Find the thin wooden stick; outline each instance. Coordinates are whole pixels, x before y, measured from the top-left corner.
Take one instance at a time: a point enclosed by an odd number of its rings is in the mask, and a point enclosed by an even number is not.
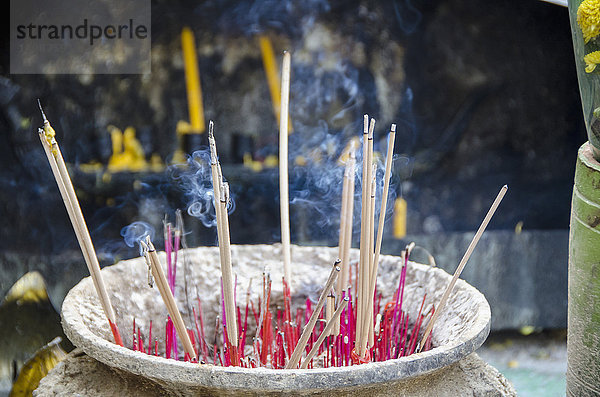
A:
[[[345,292],[348,288],[349,272],[350,250],[352,243],[353,215],[354,206],[355,166],[356,161],[354,141],[351,141],[349,149],[349,157],[347,161],[344,173],[344,180],[342,194],[342,204],[340,226],[340,242],[339,253],[341,261],[341,273],[337,280],[337,287],[336,291],[337,297],[337,304],[340,304]],[[334,335],[340,334],[340,322],[338,319],[334,331]]]
[[[288,169],[288,131],[289,126],[288,121],[290,76],[291,60],[290,54],[286,51],[283,56],[281,87],[280,124],[279,145],[279,176],[280,198],[281,234],[284,274],[284,278],[287,283],[291,290],[291,259],[289,211],[289,192]]]
[[[364,238],[365,248],[363,256],[362,277],[362,281],[360,293],[361,304],[358,306],[361,310],[362,314],[360,318],[360,331],[358,341],[358,353],[360,357],[364,357],[366,350],[367,340],[369,335],[368,326],[369,305],[373,303],[368,298],[369,293],[370,277],[371,271],[370,267],[373,250],[370,237],[370,233],[372,221],[371,216],[371,195],[373,168],[372,169],[373,155],[373,134],[375,123],[375,119],[371,118],[370,124],[367,133],[366,163],[362,165],[366,168],[366,176],[363,170],[363,176],[367,177],[363,181],[363,185],[366,190],[363,205],[365,207],[364,218],[364,222],[361,216],[361,235],[363,226],[365,229],[365,234]],[[363,245],[361,240],[361,250]]]
[[[387,210],[387,203],[389,192],[393,154],[393,151],[395,142],[396,124],[392,124],[388,140],[388,145],[386,159],[386,166],[384,180],[384,186],[381,201],[381,206],[377,234],[377,240],[375,249],[374,266],[373,273],[371,277],[372,280],[376,280],[381,249],[385,219],[385,215]],[[376,283],[372,283],[373,290]]]
[[[326,307],[326,322],[330,322],[333,317],[335,310],[335,295],[331,293],[327,296]],[[334,334],[334,330],[332,327],[331,333],[330,331],[329,335],[333,335]]]
[[[59,147],[55,137],[55,131],[51,126],[44,113],[38,99],[38,103],[44,122],[44,128],[39,130],[40,139],[51,168],[76,235],[85,261],[91,276],[103,310],[107,318],[116,343],[121,346],[124,346],[116,322],[116,317],[107,292],[93,244],[88,230],[67,169]]]
[[[381,249],[382,241],[389,190],[394,145],[395,139],[396,125],[392,123],[388,140],[388,145],[386,157],[386,165],[384,179],[384,186],[382,195],[377,234],[377,239],[375,247],[374,256],[370,279],[371,279],[369,296],[371,302],[374,298],[374,293],[377,281],[378,266]],[[370,338],[369,342],[372,346],[373,338],[373,326],[370,329]],[[370,307],[371,314],[370,315],[372,318],[372,304]]]
[[[217,155],[216,144],[214,136],[214,125],[212,121],[209,122],[209,133],[208,137],[211,154],[211,169],[214,199],[215,209],[217,221],[217,232],[218,236],[224,299],[225,307],[225,323],[227,326],[227,335],[230,343],[234,351],[232,355],[235,359],[231,361],[234,366],[238,366],[238,354],[237,350],[238,344],[238,331],[235,307],[233,275],[231,257],[230,237],[227,206],[229,202],[229,185],[223,180]]]
[[[371,287],[376,280],[373,279],[374,259],[375,233],[374,227],[375,223],[375,208],[376,186],[376,176],[377,164],[373,162],[372,181],[370,191],[370,201],[369,230],[369,281],[367,285],[368,290],[367,303],[367,317],[366,317],[368,334],[365,339],[368,337],[368,347],[372,347],[374,343],[373,305],[373,300],[372,287]]]
[[[329,335],[335,324],[341,315],[342,312],[346,307],[349,301],[349,297],[345,297],[341,303],[333,314],[331,319],[327,323],[324,329],[303,361],[301,365],[301,369],[307,369],[308,365],[313,358],[317,353],[320,346],[328,335]]]
[[[345,234],[342,264],[342,291],[346,291],[348,287],[350,263],[350,250],[352,245],[353,227],[354,200],[355,186],[355,173],[356,159],[354,146],[352,144],[350,154],[348,172],[348,179],[349,179],[347,195],[346,197],[347,203],[346,209]]]
[[[365,275],[368,264],[368,234],[367,227],[368,223],[367,219],[368,215],[368,186],[370,182],[368,178],[368,170],[370,166],[368,162],[369,155],[368,154],[369,119],[368,115],[364,115],[363,124],[363,147],[362,170],[362,176],[361,217],[360,248],[357,293],[357,300],[356,337],[357,347],[360,347],[360,340],[363,333],[363,302],[366,298],[367,294],[364,290],[364,286],[367,281]]]
[[[238,347],[238,330],[235,306],[234,291],[234,285],[231,256],[230,238],[229,225],[227,213],[227,207],[230,199],[229,192],[229,184],[225,181],[221,186],[221,198],[220,203],[221,207],[223,240],[224,262],[221,269],[222,271],[226,317],[227,330],[229,341],[233,347]],[[237,358],[237,351],[233,356]],[[237,366],[237,361],[232,365]]]
[[[349,169],[349,160],[346,164],[343,177],[341,198],[340,221],[339,234],[338,255],[341,260],[340,266],[343,274],[345,261],[344,258],[344,251],[346,234],[347,210],[348,201],[347,198],[349,183],[348,171]],[[342,291],[344,289],[343,284],[343,277],[338,277],[336,285],[336,295],[338,299],[341,299]]]
[[[300,360],[303,351],[309,338],[312,333],[321,311],[325,303],[326,298],[334,283],[337,276],[341,269],[340,269],[339,265],[341,261],[337,259],[334,264],[327,281],[314,310],[308,322],[304,328],[296,346],[288,362],[285,367],[285,369],[291,369],[296,368]]]
[[[440,312],[442,312],[449,297],[455,285],[457,280],[474,250],[478,242],[503,198],[509,188],[505,184],[500,190],[497,196],[468,247],[458,266],[437,307],[427,326],[422,339],[415,351],[420,352],[431,332],[434,324],[438,317]]]
[[[178,309],[173,295],[169,286],[161,264],[155,249],[148,235],[145,242],[141,241],[144,252],[148,257],[155,280],[161,296],[176,329],[177,334],[181,340],[185,351],[191,358],[193,361],[197,361],[197,357],[181,315]]]

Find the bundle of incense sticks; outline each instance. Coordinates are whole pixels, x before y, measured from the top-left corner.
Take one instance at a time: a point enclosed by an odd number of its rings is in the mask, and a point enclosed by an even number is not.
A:
[[[229,357],[228,358],[232,365],[236,365],[239,361],[238,344],[238,332],[234,296],[234,288],[231,258],[228,212],[229,196],[229,186],[227,182],[224,182],[217,154],[216,144],[214,136],[214,124],[211,120],[209,123],[209,134],[208,136],[210,149],[212,180],[214,196],[214,204],[216,213],[217,225],[217,232],[219,245],[221,265],[223,295],[224,299],[225,316],[224,320],[225,324]]]
[[[57,184],[82,252],[104,312],[112,332],[115,342],[122,346],[123,344],[116,321],[115,314],[106,289],[94,247],[72,183],[65,163],[63,157],[56,139],[56,134],[42,109],[41,104],[38,99],[38,104],[41,112],[44,124],[43,128],[38,129],[40,140]]]

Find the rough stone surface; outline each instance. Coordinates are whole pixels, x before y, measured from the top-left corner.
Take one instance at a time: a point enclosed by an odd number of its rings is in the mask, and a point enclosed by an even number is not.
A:
[[[135,397],[140,396],[155,397],[169,395],[169,391],[157,383],[145,378],[112,368],[87,356],[77,349],[64,361],[59,364],[40,382],[40,387],[34,392],[33,397],[46,397],[67,395],[90,396],[104,396]],[[446,396],[450,397],[461,396],[487,397],[498,396],[517,396],[513,386],[494,368],[484,362],[477,354],[473,353],[460,361],[435,372],[401,382],[367,393],[361,389],[355,389],[336,392],[335,396],[386,396],[390,395],[413,396]],[[206,390],[202,395],[223,395],[222,391]],[[314,391],[303,395],[326,395],[333,393]],[[276,394],[301,395],[290,390],[286,390]],[[252,395],[251,392],[239,391],[237,395]]]
[[[364,389],[365,393],[373,393],[402,380],[431,372],[457,361],[471,353],[483,343],[489,331],[490,309],[483,295],[463,281],[459,280],[445,310],[440,315],[433,333],[434,349],[403,358],[353,367],[298,370],[249,369],[192,364],[150,356],[111,344],[107,325],[89,278],[84,280],[69,293],[63,305],[62,315],[65,332],[72,342],[91,356],[108,365],[151,378],[173,392],[188,395],[216,390],[227,391],[252,391],[258,393],[276,392],[291,389],[307,393],[322,390]],[[137,324],[145,331],[150,318],[157,326],[152,333],[159,336],[165,333],[160,327],[167,314],[157,292],[146,287],[146,266],[142,259],[133,259],[104,269],[105,279],[121,329],[129,329],[135,315]],[[326,279],[332,263],[337,254],[337,248],[294,246],[292,250],[292,290],[296,292],[296,298],[302,301],[308,296],[316,297],[321,281]],[[210,308],[218,308],[218,248],[193,248],[186,253],[191,266],[187,269],[188,293],[201,295],[206,321],[209,325],[217,313]],[[273,281],[272,300],[274,306],[281,301],[280,270],[280,245],[266,246],[233,246],[232,254],[239,287],[244,289],[250,277],[260,277],[264,266],[269,267]],[[441,270],[410,262],[405,293],[406,308],[413,318],[424,295],[427,292],[426,308],[439,300],[451,276]],[[398,257],[382,256],[378,289],[388,299],[398,279],[401,261]],[[186,319],[189,312],[186,304],[184,283],[180,282],[176,292],[183,315]],[[124,344],[131,345],[130,337],[124,332]],[[238,301],[246,300],[244,294],[237,293]],[[260,282],[251,284],[255,290],[259,288]],[[163,341],[159,340],[159,350],[163,349]],[[351,253],[356,258],[359,252],[355,250]]]

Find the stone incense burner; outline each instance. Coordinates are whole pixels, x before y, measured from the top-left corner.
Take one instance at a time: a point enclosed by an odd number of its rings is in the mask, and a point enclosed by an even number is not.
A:
[[[184,396],[215,394],[222,395],[261,395],[281,393],[308,395],[316,393],[384,395],[397,392],[402,383],[452,364],[473,352],[484,342],[489,332],[491,314],[488,303],[480,292],[462,280],[458,281],[445,309],[440,315],[433,331],[433,350],[387,361],[348,367],[296,370],[250,369],[188,363],[147,355],[112,343],[112,336],[89,277],[84,279],[70,291],[63,303],[62,314],[63,327],[68,338],[89,356],[113,368],[152,380],[173,394]],[[153,332],[164,351],[164,325],[167,312],[157,290],[147,286],[147,268],[142,257],[120,262],[102,270],[126,347],[132,345],[131,331],[134,316],[138,325],[145,330],[153,320]],[[218,247],[203,247],[185,250],[186,267],[178,267],[176,297],[185,322],[190,328],[190,305],[196,305],[196,295],[202,300],[206,337],[213,339],[215,318],[220,311]],[[237,277],[237,301],[243,307],[251,277],[250,297],[255,300],[262,288],[262,275],[266,266],[272,277],[272,305],[282,304],[280,245],[254,245],[250,246],[232,246],[233,267]],[[301,304],[307,296],[316,299],[337,255],[337,248],[292,246],[292,278],[293,304]],[[436,305],[452,276],[440,269],[409,262],[404,298],[404,308],[414,319],[426,292],[426,306]],[[377,290],[383,294],[383,301],[389,301],[398,282],[402,262],[399,256],[381,256]],[[358,250],[352,250],[352,263],[358,258]],[[251,328],[248,340],[255,334]]]

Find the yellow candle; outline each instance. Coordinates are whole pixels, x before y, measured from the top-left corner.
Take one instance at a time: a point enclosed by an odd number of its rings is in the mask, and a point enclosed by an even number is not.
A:
[[[189,114],[191,129],[182,133],[196,134],[205,132],[205,126],[201,88],[196,52],[195,42],[193,33],[190,28],[184,27],[181,34],[186,83],[188,102]]]
[[[266,76],[272,102],[273,111],[278,123],[280,123],[280,113],[281,91],[278,67],[277,64],[272,44],[269,38],[264,35],[259,35],[259,43],[261,51],[264,69],[265,69]],[[292,127],[291,118],[288,116],[288,133],[292,133]]]
[[[396,198],[394,206],[393,231],[394,238],[400,239],[406,236],[407,218],[407,202],[402,198]]]

